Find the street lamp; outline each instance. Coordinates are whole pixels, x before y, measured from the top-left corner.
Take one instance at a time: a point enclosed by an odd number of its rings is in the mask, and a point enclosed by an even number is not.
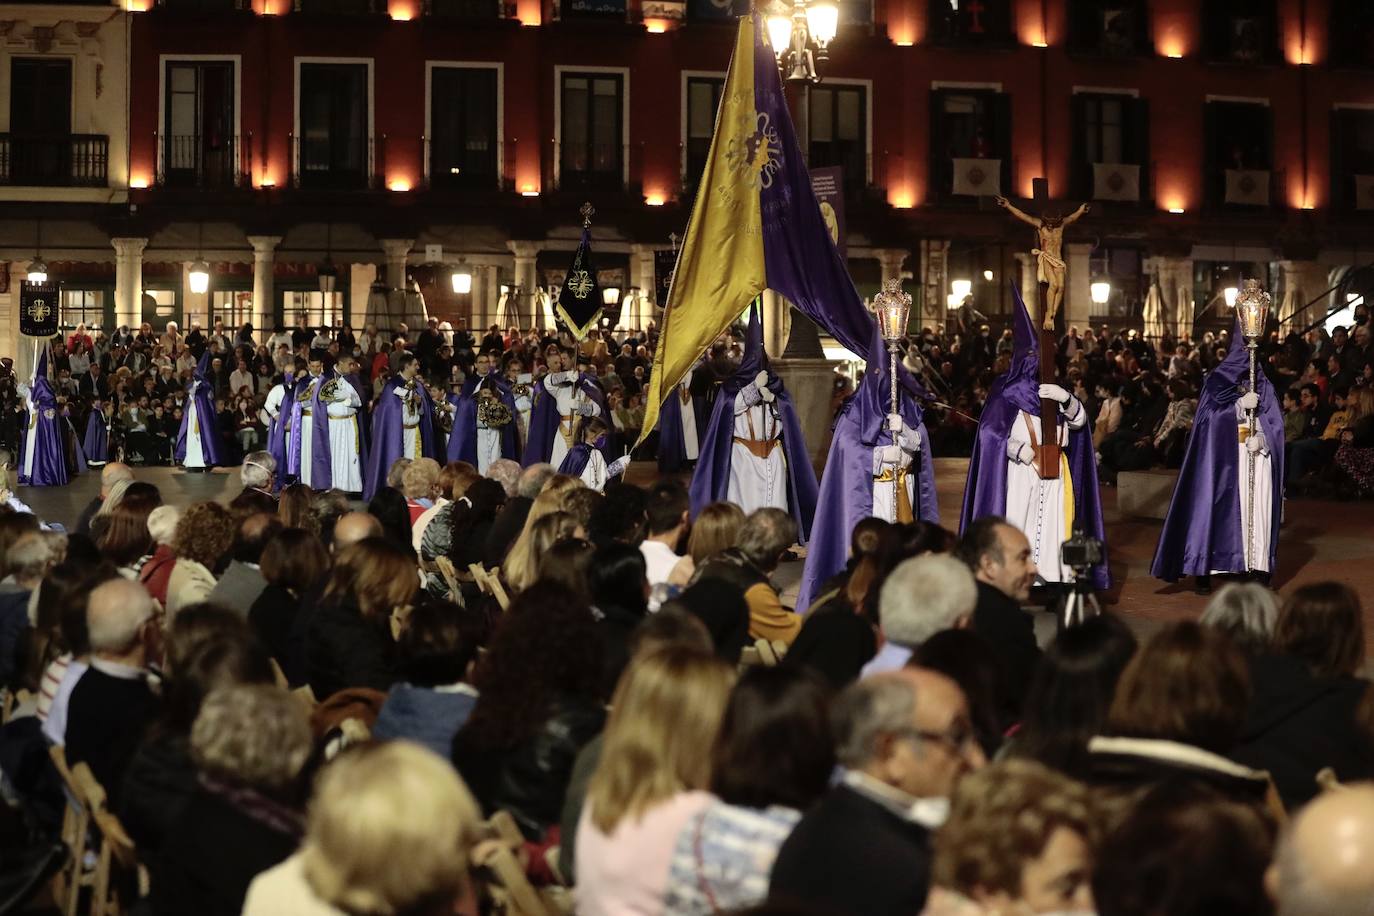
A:
[[[1223,289],[1223,295],[1225,303],[1228,308],[1234,307],[1237,301],[1239,291],[1237,287],[1229,286]]]
[[[46,282],[48,277],[48,270],[47,266],[37,254],[34,259],[29,265],[27,271],[26,278],[29,283],[37,284]]]
[[[889,413],[895,415],[900,413],[897,369],[898,345],[905,338],[913,300],[911,295],[902,291],[900,278],[892,278],[885,283],[882,291],[875,297],[871,309],[877,320],[880,333],[888,347],[890,392]],[[894,476],[893,501],[893,518],[898,519],[898,488],[905,485]],[[894,444],[898,433],[894,429],[891,433]]]
[[[836,0],[792,0],[790,8],[784,0],[775,0],[767,13],[766,24],[770,44],[775,53],[780,71],[788,81],[818,82],[820,77],[816,67],[816,61],[823,63],[828,59],[828,47],[837,33],[839,9]]]
[[[453,293],[461,295],[469,294],[472,289],[472,274],[461,267],[453,273],[451,278]]]
[[[608,307],[618,305],[620,301],[620,288],[612,286],[604,288],[602,292],[603,298],[603,305]]]
[[[1109,301],[1111,290],[1111,284],[1103,279],[1090,284],[1090,292],[1092,303],[1099,305],[1104,305]]]
[[[210,276],[208,263],[201,259],[197,259],[190,267],[188,277],[190,290],[194,294],[205,294],[208,290]]]
[[[1244,292],[1227,299],[1234,302],[1236,313],[1248,352],[1249,392],[1256,392],[1258,341],[1264,334],[1271,304],[1271,296],[1260,288],[1258,279],[1248,278],[1243,280]],[[1247,450],[1248,466],[1247,484],[1249,503],[1248,507],[1245,555],[1247,570],[1256,569],[1254,536],[1256,452]],[[1258,432],[1256,410],[1251,408],[1246,410],[1247,435],[1254,435]],[[1228,287],[1227,292],[1236,292]]]
[[[317,267],[317,279],[319,290],[323,295],[328,296],[334,292],[337,284],[338,269],[332,264],[332,260],[328,258]]]

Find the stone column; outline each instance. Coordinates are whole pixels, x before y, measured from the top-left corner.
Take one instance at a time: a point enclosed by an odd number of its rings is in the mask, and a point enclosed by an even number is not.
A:
[[[1330,274],[1326,266],[1312,260],[1282,260],[1277,263],[1282,272],[1284,292],[1282,302],[1278,303],[1275,318],[1282,323],[1331,287]],[[1300,314],[1296,321],[1296,327],[1303,327],[1317,320],[1325,314],[1329,306],[1324,303],[1320,303]]]
[[[389,324],[395,328],[398,322],[404,322],[410,329],[412,335],[418,334],[426,323],[426,317],[407,295],[409,288],[406,272],[407,257],[414,244],[414,239],[379,239],[385,258],[385,283],[388,288]]]
[[[127,324],[131,330],[136,330],[140,324],[142,300],[142,256],[149,238],[111,238],[111,243],[116,252],[115,321],[116,327]]]
[[[1091,285],[1092,279],[1090,257],[1093,245],[1084,243],[1068,243],[1064,245],[1067,268],[1067,277],[1064,301],[1061,305],[1064,328],[1075,324],[1081,328],[1086,326],[1091,317],[1094,306],[1091,299]]]
[[[1039,296],[1037,262],[1035,257],[1026,252],[1018,252],[1014,254],[1018,267],[1018,286],[1024,302],[1033,318],[1039,314]]]
[[[513,303],[509,310],[523,328],[537,327],[543,318],[535,313],[533,293],[539,287],[536,262],[537,256],[542,247],[539,243],[530,241],[508,241],[507,246],[514,256],[514,285],[520,288],[519,302]]]
[[[947,304],[948,288],[948,260],[949,240],[925,240],[920,247],[920,270],[922,294],[920,298],[921,326],[928,325],[943,330],[947,325],[948,308]]]
[[[481,276],[484,284],[492,322],[496,320],[496,311],[500,301],[500,270],[499,265],[492,264],[483,268]],[[503,333],[506,327],[502,327]],[[506,322],[507,327],[510,322]]]
[[[1163,324],[1166,331],[1177,336],[1185,334],[1191,335],[1194,321],[1194,307],[1192,287],[1192,259],[1188,257],[1158,255],[1144,260],[1143,267],[1146,273],[1155,275],[1159,283]]]
[[[786,348],[790,336],[792,321],[791,314],[792,308],[789,302],[780,294],[768,288],[762,295],[762,316],[764,345],[767,355],[774,360],[781,358]]]
[[[256,235],[246,237],[253,248],[254,259],[253,282],[253,325],[260,333],[269,331],[275,323],[276,310],[274,301],[274,266],[275,248],[282,240],[282,236],[269,236]]]

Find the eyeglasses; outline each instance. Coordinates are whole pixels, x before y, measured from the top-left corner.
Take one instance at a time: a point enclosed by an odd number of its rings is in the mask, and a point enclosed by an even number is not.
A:
[[[975,735],[971,725],[965,720],[958,720],[951,725],[949,730],[942,732],[929,731],[915,728],[902,730],[901,734],[946,747],[949,751],[955,754],[961,754],[970,743],[975,740]]]

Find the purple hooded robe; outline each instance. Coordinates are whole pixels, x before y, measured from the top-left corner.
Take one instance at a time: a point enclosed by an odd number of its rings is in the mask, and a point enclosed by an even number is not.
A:
[[[760,308],[756,305],[751,307],[743,359],[737,371],[721,385],[703,438],[701,451],[689,489],[693,518],[708,504],[728,498],[734,431],[734,403],[739,392],[750,385],[760,371],[767,371],[769,379],[767,387],[773,392],[781,421],[781,437],[788,474],[787,490],[789,511],[798,524],[800,543],[805,544],[809,539],[816,508],[818,485],[796,412],[781,379],[769,367],[763,344]]]
[[[512,387],[494,370],[484,380],[471,377],[465,381],[462,392],[455,403],[455,413],[447,450],[448,461],[464,461],[478,467],[477,436],[477,397],[480,388],[486,384],[494,387],[498,398],[510,411],[511,421],[501,429],[501,458],[520,460],[517,431],[519,414],[515,404]]]
[[[364,501],[370,501],[377,492],[385,487],[387,475],[394,461],[405,456],[404,441],[404,414],[401,399],[393,392],[406,384],[400,375],[388,379],[375,406],[373,413],[373,432],[363,478],[364,488]],[[435,443],[434,407],[424,382],[417,376],[414,385],[420,399],[419,431],[421,436],[421,453],[416,457],[428,457],[440,460],[440,455]]]
[[[283,382],[284,394],[277,417],[272,423],[268,433],[267,451],[274,457],[278,471],[274,476],[274,487],[280,489],[281,483],[289,474],[288,457],[288,421],[292,415],[294,407],[294,396],[293,371],[286,371]]]
[[[218,417],[214,402],[214,386],[209,377],[211,354],[208,349],[200,358],[194,373],[192,385],[188,389],[188,401],[193,401],[204,463],[206,468],[226,465],[224,450],[219,434]],[[182,421],[175,445],[174,457],[177,463],[184,463],[186,457],[188,429],[192,412],[187,404],[183,409]]]
[[[332,488],[332,463],[327,404],[319,396],[333,375],[332,370],[326,370],[321,374],[319,382],[311,393],[311,384],[315,379],[307,373],[291,389],[291,428],[287,444],[288,468],[292,477],[303,479],[300,466],[302,447],[300,436],[303,425],[303,410],[308,406],[311,412],[311,488],[315,490],[326,490]]]
[[[534,398],[529,421],[528,440],[525,446],[522,464],[527,467],[540,462],[548,462],[552,456],[555,437],[559,435],[560,416],[555,398],[549,394],[542,379],[534,387]],[[602,388],[588,373],[581,373],[576,384],[600,409],[600,417],[610,429],[612,422]],[[613,437],[608,433],[605,446],[601,450],[608,463],[613,462]]]
[[[683,410],[693,411],[699,458],[701,453],[701,442],[707,419],[704,398],[689,394],[686,406],[682,402],[680,389],[675,388],[661,407],[657,458],[660,471],[670,473],[682,470],[688,462],[684,445]],[[699,362],[695,368],[696,372],[706,371]]]
[[[63,445],[61,419],[58,415],[56,397],[46,376],[47,364],[47,351],[45,346],[40,355],[30,387],[31,410],[28,424],[21,436],[19,459],[19,483],[31,486],[65,486],[70,480]],[[30,436],[34,437],[32,466],[26,468],[28,440]]]
[[[874,340],[868,352],[872,355],[856,393],[841,406],[820,487],[812,538],[808,550],[797,603],[798,611],[806,612],[824,582],[844,568],[847,561],[851,534],[860,521],[872,515],[873,480],[872,467],[874,449],[893,442],[885,421],[890,409],[890,381],[888,349],[874,324]],[[914,457],[912,471],[917,475],[912,509],[916,519],[939,524],[939,514],[929,440],[919,399],[929,397],[923,385],[898,363],[900,413],[907,428],[920,430],[921,447]]]
[[[1034,417],[1040,417],[1038,334],[1017,288],[1013,284],[1014,312],[1014,346],[1010,369],[992,383],[980,420],[970,460],[960,524],[960,535],[974,520],[991,515],[1006,515],[1007,485],[1007,443],[1011,427],[1023,410]],[[1075,510],[1074,528],[1105,542],[1098,479],[1090,421],[1081,428],[1069,431],[1066,455],[1071,477]],[[1101,591],[1109,586],[1109,573],[1105,562],[1092,570],[1094,586]]]
[[[81,447],[89,465],[102,465],[109,462],[109,421],[104,408],[93,406],[89,414]]]
[[[1248,355],[1238,321],[1225,359],[1210,372],[1204,382],[1184,458],[1151,568],[1151,575],[1172,583],[1184,576],[1207,575],[1214,571],[1239,573],[1247,570],[1240,500],[1245,497],[1240,482],[1238,423],[1234,406],[1241,396],[1240,383],[1248,383]],[[1270,448],[1272,499],[1271,535],[1269,539],[1269,570],[1276,570],[1276,555],[1283,500],[1284,462],[1284,427],[1279,401],[1270,380],[1259,370],[1255,380],[1260,402],[1257,412],[1261,428]]]

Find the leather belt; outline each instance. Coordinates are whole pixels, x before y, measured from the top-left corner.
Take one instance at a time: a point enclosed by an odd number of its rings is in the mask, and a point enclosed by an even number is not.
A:
[[[773,450],[777,448],[781,440],[777,438],[769,439],[749,439],[737,436],[732,441],[743,446],[752,454],[761,459],[767,459]]]
[[[418,422],[413,424],[403,424],[403,429],[414,429],[418,428],[419,424]]]

